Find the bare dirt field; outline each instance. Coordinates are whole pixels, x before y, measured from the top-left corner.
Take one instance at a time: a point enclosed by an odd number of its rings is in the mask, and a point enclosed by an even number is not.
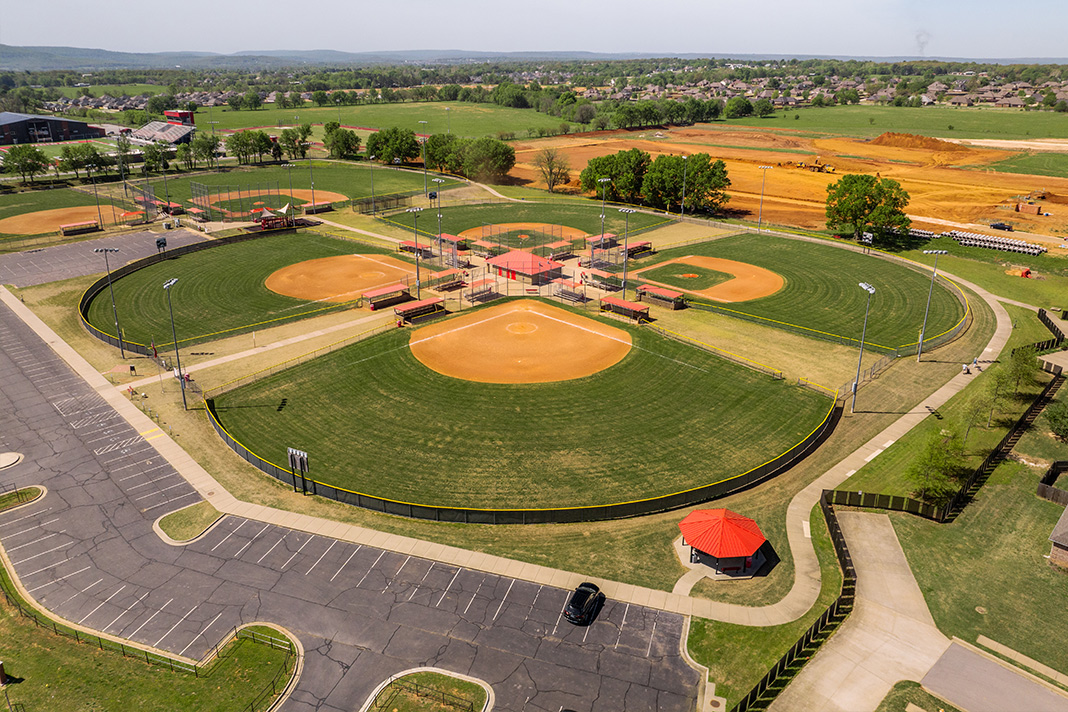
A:
[[[784,279],[776,273],[755,265],[724,259],[705,256],[686,256],[654,264],[636,271],[632,274],[639,275],[645,271],[671,264],[690,265],[733,275],[734,279],[726,281],[704,290],[686,290],[674,285],[649,282],[674,290],[678,289],[702,296],[713,301],[728,303],[746,301],[774,294],[784,286]]]
[[[16,215],[0,220],[0,234],[21,235],[32,235],[58,231],[62,225],[99,220],[96,206],[78,206],[72,207],[40,211]],[[111,223],[110,208],[106,209],[102,205],[100,213],[106,225]]]
[[[751,130],[697,126],[671,129],[609,132],[516,142],[516,165],[510,175],[521,181],[540,186],[541,176],[531,162],[539,149],[550,145],[562,149],[570,162],[572,181],[563,189],[579,193],[579,174],[591,158],[637,147],[653,155],[705,153],[725,161],[731,181],[729,210],[739,217],[757,219],[763,174],[759,165],[770,165],[764,190],[763,217],[764,222],[814,229],[824,228],[826,189],[844,173],[876,174],[899,181],[911,197],[909,212],[922,224],[923,217],[963,224],[987,224],[1008,219],[1021,231],[1047,235],[1068,234],[1068,210],[1058,196],[1068,196],[1068,178],[994,172],[985,166],[1015,155],[1009,149],[1015,145],[1003,142],[995,147],[955,144],[951,142],[901,134],[884,136],[874,140],[813,137],[781,129]],[[1039,202],[1050,216],[1025,215],[1012,210],[1021,197],[1036,191],[1045,191],[1049,197]],[[810,164],[816,159],[835,168],[834,173],[815,172],[797,166],[798,161]]]
[[[521,300],[477,311],[413,330],[410,342],[411,353],[427,367],[446,376],[483,383],[543,383],[577,379],[597,373],[621,361],[631,349],[632,339],[627,332],[546,304],[530,300]]]
[[[274,272],[265,280],[265,286],[274,292],[299,299],[339,303],[356,299],[365,291],[403,281],[414,274],[414,267],[402,261],[388,256],[355,254],[329,257],[309,260],[285,267]]]

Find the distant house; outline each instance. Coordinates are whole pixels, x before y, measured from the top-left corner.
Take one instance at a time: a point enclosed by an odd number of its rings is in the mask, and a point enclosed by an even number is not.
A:
[[[954,96],[949,99],[949,104],[952,106],[972,106],[974,102],[973,96],[969,95],[964,96]]]
[[[1026,106],[1026,104],[1024,100],[1016,96],[1002,97],[995,101],[995,106],[1005,108],[1022,108]]]

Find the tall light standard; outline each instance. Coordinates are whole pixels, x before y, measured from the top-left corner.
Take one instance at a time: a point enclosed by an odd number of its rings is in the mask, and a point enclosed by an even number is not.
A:
[[[413,207],[406,210],[413,215],[413,230],[415,246],[416,262],[416,276],[417,300],[421,295],[420,258],[421,248],[419,244],[418,230],[417,226],[418,214],[424,208],[420,207]]]
[[[309,154],[308,158],[311,186],[311,206],[315,206],[314,181],[313,163]],[[308,147],[309,151],[310,151],[311,142],[305,142],[301,145]]]
[[[870,284],[862,282],[858,285],[868,293],[862,337],[860,343],[860,353],[856,379],[853,384],[853,389],[851,408],[851,413],[855,412],[855,406],[861,370],[864,348],[864,343],[866,336],[866,327],[870,306],[870,301],[872,296],[875,292],[875,288]]]
[[[762,165],[758,167],[762,173],[762,180],[761,195],[758,214],[758,233],[761,229],[762,219],[762,207],[764,196],[764,191],[766,179],[766,174],[768,170],[772,169],[772,166]]]
[[[91,170],[87,169],[87,173],[88,171],[92,180],[94,191],[94,199],[95,199],[98,216],[98,224],[102,230],[103,226],[98,194],[97,189],[95,181],[95,174],[92,173]]]
[[[681,211],[681,216],[685,216],[685,206],[686,184],[686,178],[687,160],[688,156],[682,156],[683,166],[683,184],[682,188]]]
[[[935,255],[934,267],[933,267],[930,287],[926,306],[924,319],[918,346],[917,361],[919,362],[922,354],[926,325],[928,317],[930,304],[933,292],[933,286],[935,281],[935,277],[937,273],[937,264],[939,255],[947,254],[947,250],[924,250],[922,254]]]
[[[370,175],[372,199],[372,216],[374,216],[376,212],[375,203],[374,182],[373,179],[373,165],[377,155],[369,155],[368,159],[370,164]]]
[[[440,190],[441,192],[441,185],[446,181],[441,178],[435,178],[430,181],[437,183],[435,194],[437,195],[438,207],[437,212],[438,226],[437,235],[438,233],[439,253],[439,257],[443,257],[443,246],[441,236],[442,232],[441,227],[441,220],[442,216],[440,211],[441,207],[440,203],[441,199]]]
[[[294,166],[292,163],[288,163],[281,164],[281,167],[287,169],[287,173],[289,178],[290,196],[290,203],[294,200],[293,194],[293,190],[291,170]]]
[[[600,216],[601,220],[601,237],[597,244],[603,248],[604,236],[605,232],[606,206],[605,200],[607,184],[612,181],[610,177],[603,177],[598,179],[602,189],[602,211]],[[594,269],[594,243],[591,243],[590,268]]]
[[[424,172],[424,195],[428,195],[427,175],[426,152],[426,143],[427,137],[424,135],[421,141],[422,157]],[[429,123],[423,119],[417,122],[425,126]]]
[[[445,108],[447,119],[447,133],[451,134],[451,120],[450,107],[446,106]]]
[[[177,278],[173,278],[164,283],[163,287],[167,293],[168,304],[172,329],[172,336],[174,345],[178,375],[181,387],[183,402],[183,409],[188,411],[185,389],[185,382],[181,367],[179,352],[177,345],[176,333],[173,316],[173,309],[171,299],[171,287],[178,281]]]
[[[625,214],[625,231],[623,255],[623,273],[622,284],[623,298],[626,298],[627,281],[628,253],[629,223],[629,215],[637,212],[633,209],[625,208],[620,208],[619,212]]]
[[[120,252],[118,248],[105,247],[103,248],[94,248],[94,253],[103,253],[105,258],[105,262],[107,273],[109,290],[113,309],[113,314],[117,335],[119,342],[121,358],[125,359],[123,338],[119,323],[116,304],[114,296],[108,257],[108,253],[115,253]]]

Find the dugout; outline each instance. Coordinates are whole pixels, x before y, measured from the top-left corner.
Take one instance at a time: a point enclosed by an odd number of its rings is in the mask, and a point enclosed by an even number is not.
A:
[[[496,243],[489,242],[482,240],[472,240],[470,245],[475,255],[487,259],[502,254],[507,251],[507,248],[503,247]]]
[[[411,301],[410,287],[400,283],[392,285],[378,288],[366,291],[361,294],[362,298],[367,301],[370,309],[374,310],[405,302]]]
[[[433,251],[430,245],[420,244],[410,240],[402,241],[398,246],[398,251],[416,255],[424,259],[430,259],[434,257]]]
[[[550,259],[544,258],[522,250],[513,250],[486,260],[487,268],[491,273],[504,278],[534,285],[546,284],[561,277],[563,265]]]
[[[636,288],[637,298],[639,302],[645,300],[659,304],[673,310],[677,310],[685,308],[686,304],[683,293],[667,289],[646,284],[642,284]]]
[[[464,285],[463,271],[457,268],[451,268],[445,270],[431,273],[427,279],[426,287],[440,291],[455,289]]]
[[[588,247],[592,248],[603,249],[619,245],[617,235],[610,233],[587,235],[586,240]]]
[[[580,291],[582,284],[565,278],[559,278],[552,281],[553,295],[561,299],[575,303],[583,303],[587,300],[584,291]]]
[[[596,269],[589,269],[582,273],[584,277],[590,285],[605,291],[618,291],[622,290],[622,280],[617,276],[605,271]]]
[[[563,240],[542,245],[539,249],[543,255],[547,255],[550,260],[566,259],[574,257],[574,249],[571,241]]]
[[[63,236],[76,235],[100,230],[101,228],[96,220],[68,224],[60,226],[60,231]]]
[[[403,304],[394,308],[395,316],[407,323],[416,323],[434,318],[446,313],[443,298],[434,297]]]
[[[333,203],[329,201],[318,201],[320,202],[310,203],[303,205],[303,213],[306,215],[318,214],[324,212],[333,211]]]
[[[497,282],[495,278],[484,278],[471,283],[467,285],[467,291],[464,297],[471,303],[490,301],[501,296],[497,289]]]
[[[615,297],[608,296],[600,298],[600,307],[601,311],[607,311],[638,320],[650,320],[649,313],[649,307],[640,303],[632,302]]]
[[[640,241],[642,242],[629,243],[626,250],[628,259],[632,259],[653,253],[652,243],[648,241]]]

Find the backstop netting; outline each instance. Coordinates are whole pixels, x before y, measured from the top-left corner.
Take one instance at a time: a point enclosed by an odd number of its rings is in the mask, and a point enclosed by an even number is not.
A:
[[[207,220],[226,222],[240,222],[256,220],[264,210],[275,211],[295,202],[288,192],[281,191],[279,181],[267,182],[242,185],[210,185],[194,182],[190,182],[191,201],[199,210],[204,211],[200,214]]]
[[[156,216],[160,208],[161,201],[157,198],[154,187],[146,177],[142,180],[131,179],[124,182],[124,190],[126,197],[134,202],[135,210],[143,211],[145,219],[151,220]]]

